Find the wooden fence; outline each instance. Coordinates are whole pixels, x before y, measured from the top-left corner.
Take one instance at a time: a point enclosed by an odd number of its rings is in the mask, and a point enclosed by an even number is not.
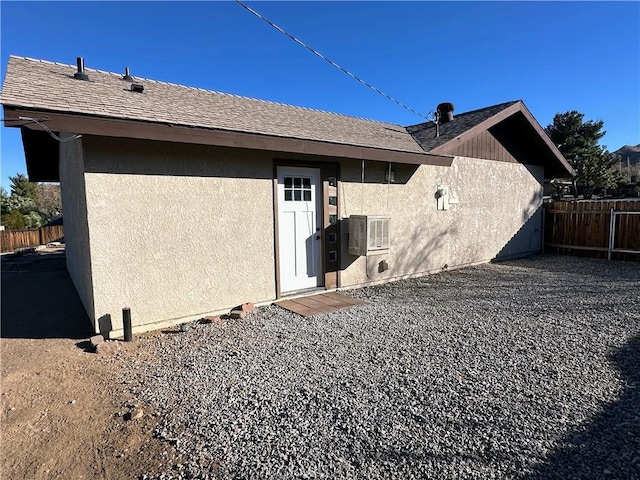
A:
[[[16,249],[44,245],[51,242],[62,241],[64,236],[63,226],[46,226],[35,229],[15,230],[6,230],[0,231],[1,250],[3,253],[15,251]]]
[[[544,204],[544,247],[546,252],[634,261],[640,261],[640,200],[595,200],[593,201],[552,202]]]

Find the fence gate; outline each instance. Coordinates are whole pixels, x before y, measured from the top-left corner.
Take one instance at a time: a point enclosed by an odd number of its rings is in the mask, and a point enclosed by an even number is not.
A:
[[[628,201],[593,201],[553,202],[544,204],[544,250],[565,254],[635,261],[640,261],[640,201],[630,200]]]

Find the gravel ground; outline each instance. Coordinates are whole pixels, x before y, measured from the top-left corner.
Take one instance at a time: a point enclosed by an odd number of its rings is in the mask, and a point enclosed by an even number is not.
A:
[[[191,324],[188,333],[156,334],[136,339],[151,358],[132,363],[129,379],[138,398],[160,414],[156,435],[176,447],[182,461],[163,475],[143,478],[282,479],[294,478],[359,479],[463,478],[568,479],[640,479],[640,264],[544,255],[520,260],[480,266],[343,293],[366,301],[364,305],[307,319],[274,306],[261,307],[243,320],[224,320],[212,325]]]

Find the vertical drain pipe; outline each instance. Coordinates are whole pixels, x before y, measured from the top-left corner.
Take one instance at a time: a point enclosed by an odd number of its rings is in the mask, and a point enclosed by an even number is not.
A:
[[[124,338],[124,342],[132,342],[132,331],[131,316],[131,312],[129,307],[125,307],[122,311],[123,318]]]

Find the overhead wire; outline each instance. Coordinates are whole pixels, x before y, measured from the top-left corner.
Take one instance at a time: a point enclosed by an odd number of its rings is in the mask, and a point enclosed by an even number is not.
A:
[[[431,111],[426,116],[422,114],[372,85],[319,52],[265,17],[255,10],[246,5],[240,0],[234,0],[242,7],[249,12],[286,36],[328,63],[334,67],[383,97],[391,101],[410,112],[426,120],[430,120]]]
[[[17,118],[20,120],[36,123],[42,128],[53,138],[59,142],[67,142],[75,140],[81,138],[81,135],[75,135],[68,137],[61,137],[52,132],[43,122],[37,119],[28,117],[21,117],[23,116]],[[45,120],[47,119],[42,119]]]

